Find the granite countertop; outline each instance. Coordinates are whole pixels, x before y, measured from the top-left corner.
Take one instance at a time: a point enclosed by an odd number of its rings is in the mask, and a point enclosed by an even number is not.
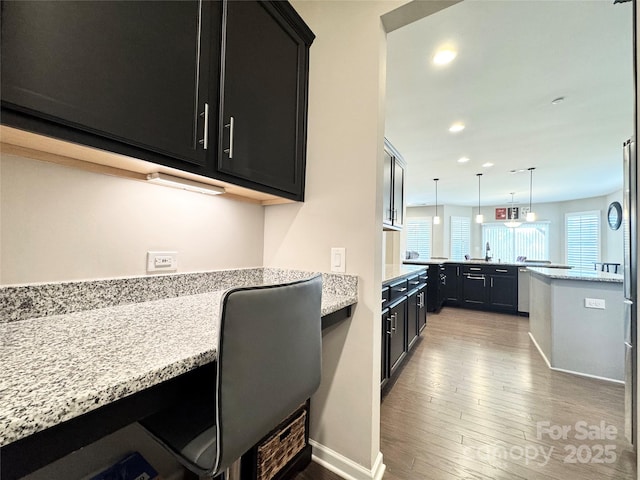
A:
[[[465,260],[459,261],[443,259],[428,259],[424,260],[414,259],[403,260],[405,265],[412,265],[457,264],[474,264],[494,266],[513,266],[530,268],[535,267],[569,269],[573,267],[565,264],[551,263],[521,262],[502,262],[478,260]]]
[[[383,274],[383,283],[387,283],[400,278],[404,276],[422,270],[429,267],[425,265],[397,264],[386,264]]]
[[[542,277],[554,279],[600,282],[619,283],[623,283],[623,275],[593,270],[560,269],[554,268],[528,267],[528,269],[534,274]]]
[[[48,316],[0,323],[0,346],[0,447],[167,380],[215,360],[221,297],[226,288],[215,291]],[[323,275],[322,316],[357,303],[357,282],[348,286],[342,294],[336,286],[342,280],[330,281]],[[263,273],[262,283],[276,283],[273,279],[282,278],[282,271]],[[308,277],[310,273],[296,272],[295,278]]]

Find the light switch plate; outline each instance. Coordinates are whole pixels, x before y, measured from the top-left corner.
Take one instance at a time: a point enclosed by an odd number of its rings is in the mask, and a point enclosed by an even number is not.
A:
[[[176,272],[178,267],[177,258],[178,252],[174,251],[147,251],[147,273],[156,272]]]
[[[340,248],[335,247],[331,249],[331,271],[338,273],[344,273],[346,270],[346,249],[342,247]]]

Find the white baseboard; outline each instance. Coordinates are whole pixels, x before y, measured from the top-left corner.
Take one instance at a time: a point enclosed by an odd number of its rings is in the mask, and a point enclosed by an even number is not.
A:
[[[556,371],[599,380],[601,380],[624,385],[624,380],[610,379],[612,378],[598,376],[570,370],[554,367],[550,363],[546,356],[530,332],[529,331],[529,336],[547,365],[549,369]]]
[[[531,332],[527,332],[530,338],[542,357],[549,368],[552,369],[551,365],[549,361],[539,345],[533,336]]]
[[[346,480],[382,480],[383,475],[386,467],[383,462],[382,452],[378,452],[376,459],[372,468],[368,469],[333,450],[311,439],[308,441],[312,447],[312,460],[328,470],[329,470]]]

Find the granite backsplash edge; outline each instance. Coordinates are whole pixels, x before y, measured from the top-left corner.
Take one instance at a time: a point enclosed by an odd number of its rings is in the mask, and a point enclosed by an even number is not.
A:
[[[255,267],[201,272],[143,276],[90,280],[0,286],[0,323],[4,323],[47,316],[67,314],[75,312],[197,294],[226,289],[237,286],[256,285],[264,283],[279,283],[308,277],[319,272]],[[341,295],[357,295],[357,276],[349,275],[322,273],[325,292]]]

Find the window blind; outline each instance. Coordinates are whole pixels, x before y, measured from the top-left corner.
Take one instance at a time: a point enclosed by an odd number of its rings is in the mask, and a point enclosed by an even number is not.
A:
[[[566,214],[566,246],[567,264],[577,269],[584,270],[594,270],[594,263],[600,262],[600,211],[591,211],[585,212],[570,213]]]
[[[407,243],[406,250],[418,252],[420,259],[427,259],[431,257],[431,251],[432,219],[429,217],[423,217],[419,218],[410,218],[406,220]]]
[[[465,255],[470,254],[470,217],[452,216],[450,218],[450,259],[455,260],[464,260]]]
[[[482,235],[483,239],[482,243],[483,253],[487,242],[489,242],[493,259],[510,262],[516,261],[517,257],[524,256],[528,259],[533,260],[548,260],[549,256],[549,222],[528,222],[518,227],[514,228],[510,228],[501,223],[487,223],[482,225]]]

